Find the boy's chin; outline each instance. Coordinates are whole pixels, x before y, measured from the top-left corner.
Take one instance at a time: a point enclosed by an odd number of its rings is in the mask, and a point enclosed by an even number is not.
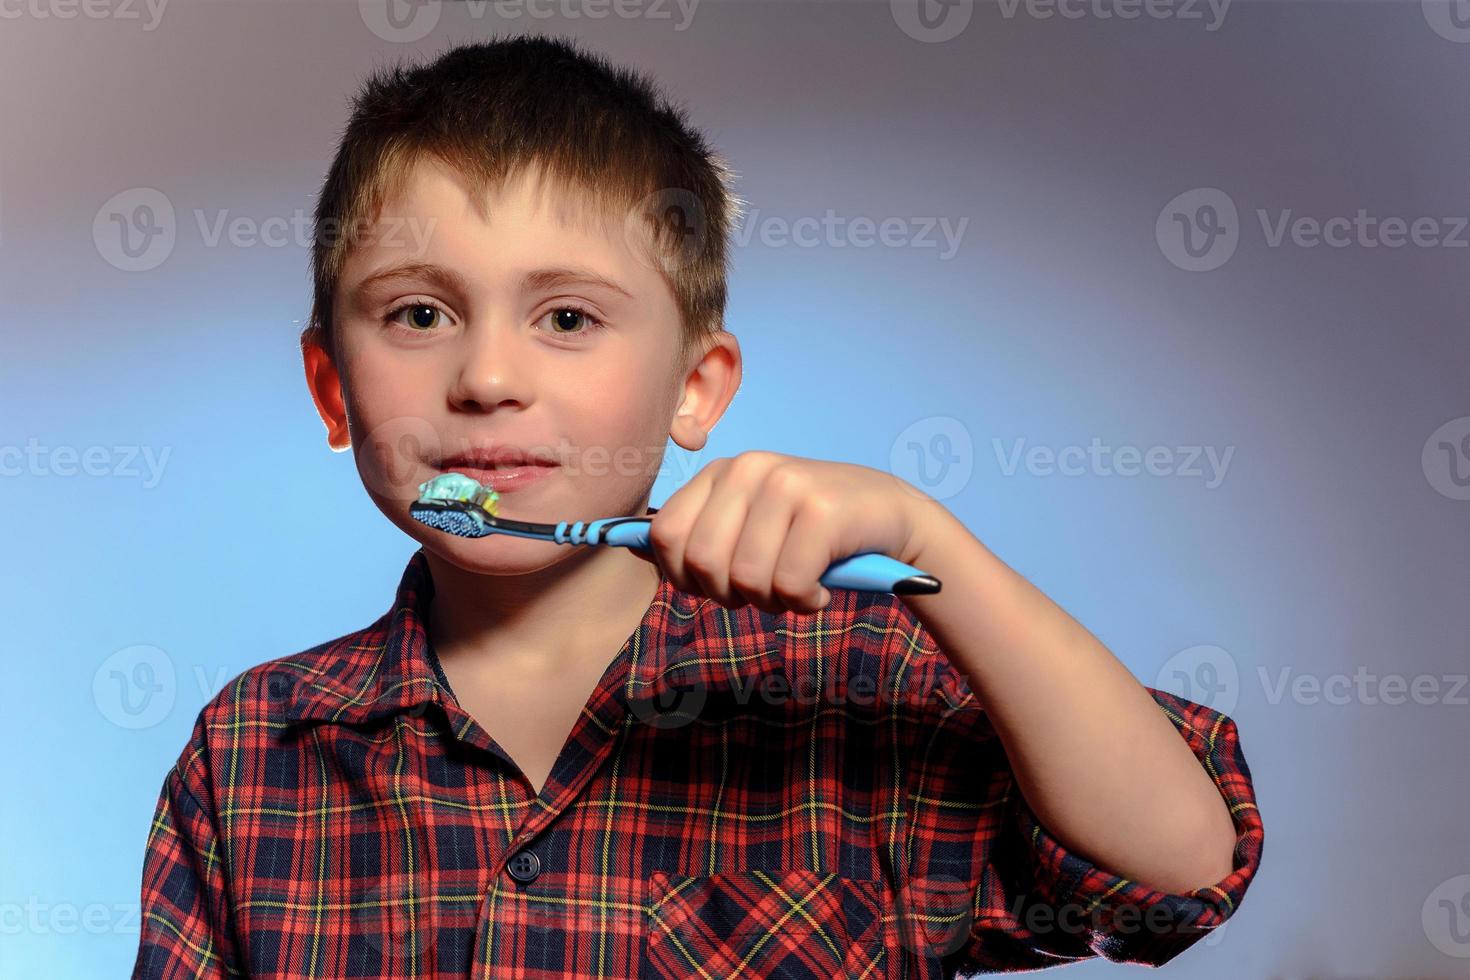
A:
[[[464,571],[477,574],[514,576],[532,573],[575,557],[574,552],[581,550],[572,546],[502,534],[492,534],[482,538],[464,538],[420,526],[411,534],[425,549],[446,562]]]

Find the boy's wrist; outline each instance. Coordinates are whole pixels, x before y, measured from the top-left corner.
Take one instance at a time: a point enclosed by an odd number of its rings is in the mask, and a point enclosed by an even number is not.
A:
[[[979,543],[958,518],[941,503],[909,484],[904,485],[910,531],[907,545],[896,558],[923,571],[939,576],[931,565],[942,563],[945,555],[950,554],[968,538],[975,544]]]

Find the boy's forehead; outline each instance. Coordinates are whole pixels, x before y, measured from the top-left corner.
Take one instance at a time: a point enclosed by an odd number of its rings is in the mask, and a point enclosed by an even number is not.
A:
[[[626,248],[633,223],[609,198],[547,175],[530,166],[521,167],[479,192],[463,174],[434,159],[416,161],[403,181],[400,193],[386,198],[382,214],[424,212],[493,226],[499,221],[524,224],[533,223],[607,240],[611,244]]]
[[[605,276],[625,283],[630,292],[644,292],[660,279],[651,261],[652,238],[644,221],[634,219],[604,198],[523,167],[478,194],[468,178],[436,159],[417,161],[395,188],[389,188],[355,259],[348,257],[348,264],[376,266],[417,250],[416,260],[426,260],[432,252],[447,260],[450,252],[473,249],[478,237],[496,237],[503,255],[515,250],[553,249],[563,252],[568,245],[576,246],[578,264],[596,264]]]

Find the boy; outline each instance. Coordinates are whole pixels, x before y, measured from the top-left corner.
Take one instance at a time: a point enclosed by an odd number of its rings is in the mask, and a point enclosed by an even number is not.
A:
[[[668,438],[696,452],[733,398],[742,376],[739,343],[723,329],[727,235],[739,210],[723,162],[645,80],[556,39],[525,37],[455,47],[427,66],[381,72],[362,91],[316,208],[315,307],[302,342],[308,384],[334,450],[352,449],[369,496],[416,542],[391,609],[367,628],[245,671],[206,706],[162,791],[147,847],[137,977],[945,977],[1047,966],[1090,956],[1160,965],[1227,920],[1259,867],[1263,830],[1233,721],[1198,704],[1142,687],[1094,637],[994,556],[939,504],[889,474],[859,466],[755,451],[709,463],[653,514],[651,552],[571,547],[506,536],[467,540],[425,528],[407,515],[421,482],[460,471],[498,490],[502,517],[542,522],[643,513]],[[903,596],[822,587],[817,579],[831,561],[862,551],[883,552],[937,576],[941,593]]]

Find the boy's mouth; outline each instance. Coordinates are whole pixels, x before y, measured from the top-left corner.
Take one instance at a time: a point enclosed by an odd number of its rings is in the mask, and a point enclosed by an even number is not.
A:
[[[504,493],[530,485],[554,471],[559,466],[556,462],[540,455],[531,454],[517,447],[501,446],[486,450],[474,450],[445,457],[436,467],[441,473],[454,472],[460,473],[499,493]]]

